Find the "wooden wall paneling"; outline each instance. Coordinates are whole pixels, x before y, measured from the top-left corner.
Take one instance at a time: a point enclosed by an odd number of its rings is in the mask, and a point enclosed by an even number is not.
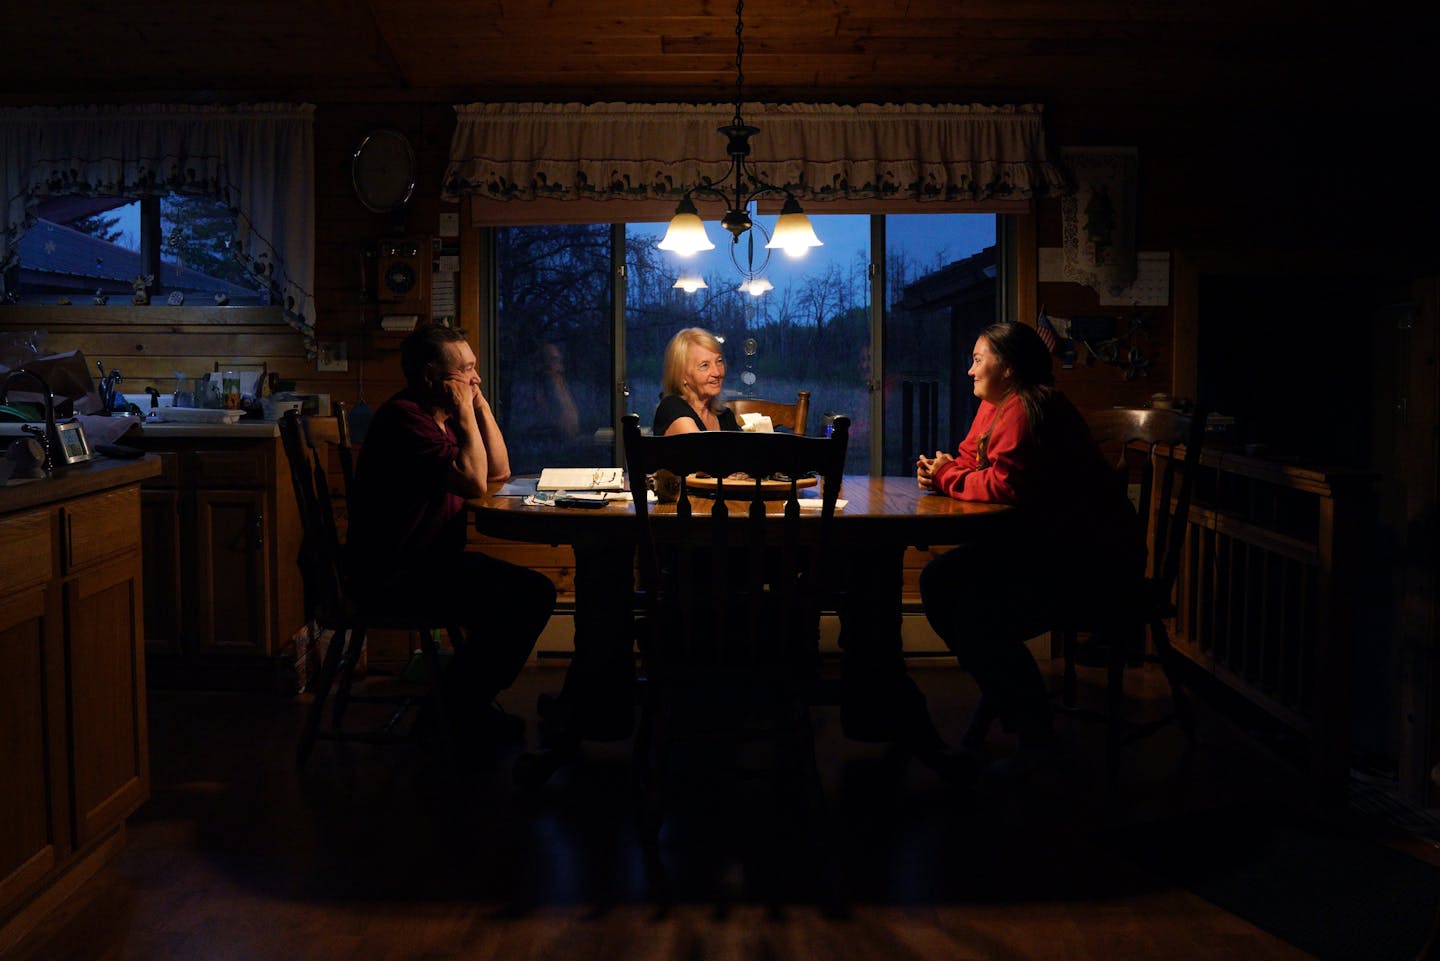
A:
[[[1408,339],[1404,414],[1397,435],[1399,481],[1405,492],[1405,529],[1399,590],[1399,628],[1403,656],[1399,698],[1403,719],[1399,785],[1408,797],[1431,807],[1440,793],[1432,775],[1440,764],[1440,620],[1440,576],[1437,572],[1437,545],[1440,541],[1440,445],[1440,380],[1437,376],[1437,360],[1440,356],[1440,277],[1415,282],[1411,295],[1416,308]]]
[[[1199,322],[1197,306],[1198,296],[1198,273],[1194,261],[1185,250],[1173,250],[1172,255],[1171,284],[1172,326],[1170,358],[1172,374],[1172,386],[1169,392],[1173,397],[1195,401],[1198,389],[1198,352]]]
[[[128,400],[144,408],[149,400],[144,388],[151,386],[168,395],[177,388],[173,372],[179,370],[189,377],[189,389],[196,390],[198,377],[214,370],[216,363],[253,371],[263,364],[282,379],[294,380],[300,392],[328,391],[331,381],[315,376],[314,363],[306,358],[302,336],[284,321],[276,308],[213,308],[193,311],[184,307],[154,306],[103,308],[11,307],[0,318],[0,331],[40,329],[46,331],[45,352],[56,353],[77,349],[83,352],[92,377],[99,376],[94,365],[102,361],[107,369],[119,369],[124,377],[118,388]]]

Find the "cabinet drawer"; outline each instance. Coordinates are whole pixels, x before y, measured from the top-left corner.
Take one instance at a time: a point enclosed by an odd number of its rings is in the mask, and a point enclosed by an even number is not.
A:
[[[196,482],[200,487],[260,487],[265,485],[267,474],[267,463],[263,451],[256,449],[244,450],[199,450],[195,452]]]
[[[137,486],[69,501],[62,508],[62,542],[67,572],[101,559],[138,549],[140,542],[140,494]]]
[[[0,576],[0,594],[48,581],[55,574],[52,553],[52,527],[55,515],[52,510],[38,510],[0,520]]]

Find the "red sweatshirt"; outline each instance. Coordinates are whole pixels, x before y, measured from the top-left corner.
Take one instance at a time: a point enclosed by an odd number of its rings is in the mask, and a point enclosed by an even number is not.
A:
[[[1143,556],[1142,529],[1126,493],[1124,481],[1106,462],[1079,412],[1059,390],[1043,389],[1043,423],[1038,431],[1032,429],[1019,398],[1012,395],[998,406],[982,401],[966,438],[960,443],[955,460],[944,465],[934,476],[936,489],[958,500],[1000,502],[1026,508],[1031,517],[1057,533],[1066,532],[1064,540],[1081,552],[1087,544],[1115,551],[1115,558]],[[989,430],[987,449],[988,467],[978,465],[979,439]]]

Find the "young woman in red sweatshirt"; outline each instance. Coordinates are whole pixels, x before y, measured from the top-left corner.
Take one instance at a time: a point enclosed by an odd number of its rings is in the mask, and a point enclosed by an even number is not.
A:
[[[976,341],[969,373],[981,403],[969,431],[953,456],[940,451],[916,461],[920,488],[959,499],[1015,505],[1013,532],[1004,541],[963,544],[930,562],[921,573],[920,589],[927,619],[981,688],[982,703],[962,743],[976,748],[992,714],[1019,737],[1022,750],[1047,747],[1053,739],[1050,710],[1042,677],[1024,641],[1049,629],[1067,607],[1103,599],[1105,592],[1140,574],[1144,563],[1143,530],[1126,494],[1124,481],[1106,462],[1080,413],[1055,386],[1050,352],[1032,327],[1007,321],[987,328]]]

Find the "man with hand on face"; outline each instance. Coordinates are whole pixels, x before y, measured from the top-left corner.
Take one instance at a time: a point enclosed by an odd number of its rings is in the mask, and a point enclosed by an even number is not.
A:
[[[555,589],[545,575],[466,549],[465,499],[482,496],[510,477],[507,447],[489,404],[481,392],[474,353],[460,330],[432,324],[408,334],[400,349],[406,387],[377,409],[360,452],[349,510],[347,560],[362,608],[371,613],[421,614],[436,625],[461,625],[465,631],[444,679],[447,706],[460,734],[492,741],[521,734],[524,722],[495,706],[494,697],[514,682],[554,608]]]

